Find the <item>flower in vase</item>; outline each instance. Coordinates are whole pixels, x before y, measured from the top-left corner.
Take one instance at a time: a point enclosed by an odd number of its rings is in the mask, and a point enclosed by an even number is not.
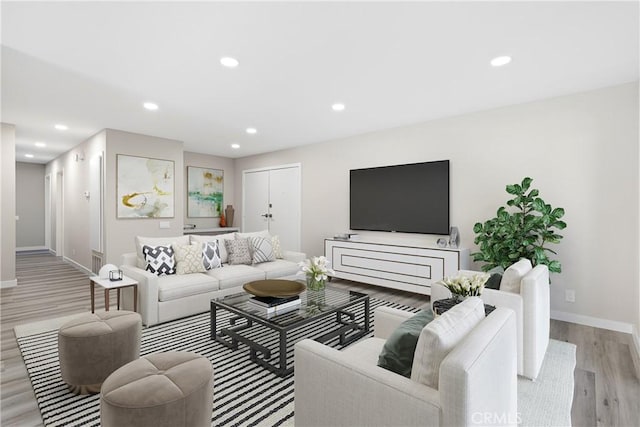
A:
[[[314,288],[316,284],[322,285],[322,288],[329,275],[333,275],[336,273],[329,267],[330,263],[325,256],[319,256],[304,260],[298,264],[301,269],[301,272],[306,275],[308,284],[311,284],[310,288]]]
[[[445,277],[442,282],[447,289],[452,293],[454,297],[461,296],[459,297],[478,296],[482,294],[485,282],[489,279],[490,275],[486,273],[481,273],[470,275],[459,273],[456,277]]]

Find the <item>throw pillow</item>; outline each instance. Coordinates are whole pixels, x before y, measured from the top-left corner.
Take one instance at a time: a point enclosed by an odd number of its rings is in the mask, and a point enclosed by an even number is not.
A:
[[[205,270],[208,270],[222,267],[222,265],[218,241],[214,240],[203,244],[203,248],[202,253],[203,263]]]
[[[440,364],[452,349],[481,321],[485,318],[484,305],[483,301],[477,297],[471,297],[442,314],[423,328],[418,339],[410,379],[438,390]]]
[[[189,238],[188,234],[183,236],[175,237],[151,237],[135,236],[135,244],[137,256],[137,267],[144,269],[146,266],[145,256],[142,251],[143,246],[145,245],[153,247],[162,246],[168,247],[174,244],[186,245],[189,244]]]
[[[282,259],[284,258],[279,238],[279,236],[275,235],[276,236],[272,236],[272,241],[273,251],[276,259]]]
[[[270,238],[254,237],[249,237],[248,239],[252,255],[252,263],[257,264],[270,261],[274,261],[275,259],[272,243]]]
[[[237,239],[235,240],[225,240],[225,244],[226,250],[228,254],[228,263],[231,265],[236,265],[245,264],[249,265],[252,264],[252,259],[248,239]]]
[[[407,377],[411,377],[412,366],[416,347],[420,333],[425,326],[433,320],[433,312],[429,309],[421,311],[403,322],[389,337],[385,343],[378,359],[378,366]]]
[[[218,248],[220,255],[221,263],[223,264],[228,262],[226,248],[224,242],[226,240],[234,240],[236,232],[216,235],[190,235],[191,243],[198,242],[205,243],[216,240],[218,243]]]
[[[520,284],[523,277],[532,269],[532,265],[529,259],[523,258],[506,269],[502,278],[500,286],[501,291],[511,292],[519,294],[520,292]]]
[[[142,249],[146,265],[145,270],[150,272],[159,276],[175,274],[176,273],[175,264],[174,252],[171,246],[155,246],[155,247],[144,245]]]
[[[186,274],[204,272],[206,271],[203,264],[202,248],[200,244],[195,244],[193,245],[174,245],[173,248],[175,253],[176,265],[176,271],[177,275]]]
[[[269,238],[271,237],[269,231],[265,229],[265,230],[260,231],[256,232],[240,233],[241,232],[235,233],[236,240],[237,239],[245,239],[251,237],[258,237]]]
[[[502,274],[498,273],[493,273],[485,283],[484,288],[489,289],[499,290],[502,278]]]

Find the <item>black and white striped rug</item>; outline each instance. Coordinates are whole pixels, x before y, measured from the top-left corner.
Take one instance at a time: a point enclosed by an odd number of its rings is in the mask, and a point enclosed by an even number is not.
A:
[[[209,313],[204,313],[142,330],[141,355],[167,351],[190,351],[209,357],[214,367],[214,407],[212,415],[212,426],[270,426],[293,425],[294,405],[294,391],[293,376],[286,378],[277,377],[249,360],[247,347],[240,344],[239,351],[233,351],[210,339],[210,322]],[[57,346],[57,329],[17,338],[30,377],[45,426],[100,426],[99,395],[77,396],[69,392],[60,375]],[[319,336],[331,330],[333,322],[329,320],[321,324],[309,324],[291,333],[291,344],[288,348],[288,358],[293,359],[293,344],[301,339]],[[277,335],[256,328],[255,337],[260,343],[274,349],[277,356]],[[370,304],[372,331],[374,327],[373,311],[376,307],[384,305],[418,312],[413,308],[372,298]],[[227,325],[230,314],[218,309],[217,325]],[[355,310],[357,320],[361,321],[363,316],[363,306]],[[337,339],[326,344],[340,349]]]

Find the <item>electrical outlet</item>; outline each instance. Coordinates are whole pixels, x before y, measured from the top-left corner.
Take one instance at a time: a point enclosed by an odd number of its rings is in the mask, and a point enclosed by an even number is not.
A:
[[[575,301],[575,290],[565,290],[565,298],[566,302],[569,302],[574,303]]]
[[[167,229],[171,228],[170,222],[168,221],[161,221],[159,224],[159,228],[162,229]]]

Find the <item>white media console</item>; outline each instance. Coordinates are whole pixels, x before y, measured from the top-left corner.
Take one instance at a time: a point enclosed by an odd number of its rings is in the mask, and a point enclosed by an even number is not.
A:
[[[469,249],[438,248],[416,245],[409,245],[397,243],[357,241],[333,239],[325,239],[325,255],[331,262],[331,267],[335,272],[334,277],[422,294],[431,295],[431,283],[439,281],[444,277],[454,275],[461,269],[468,269],[469,261]]]

